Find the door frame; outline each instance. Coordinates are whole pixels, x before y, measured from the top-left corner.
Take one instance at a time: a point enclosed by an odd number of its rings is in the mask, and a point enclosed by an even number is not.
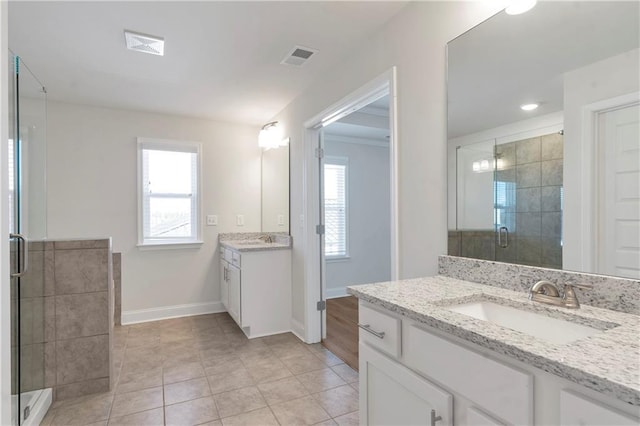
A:
[[[640,91],[638,91],[588,104],[582,107],[582,133],[581,154],[583,167],[581,167],[581,191],[580,189],[582,219],[580,232],[581,236],[580,254],[581,270],[597,273],[598,269],[598,254],[599,250],[598,241],[599,224],[600,218],[598,213],[599,193],[599,169],[598,152],[600,144],[598,123],[600,114],[636,103],[640,101]]]
[[[324,314],[318,316],[317,304],[326,288],[321,262],[320,237],[316,232],[316,225],[321,224],[319,194],[320,188],[319,175],[320,177],[319,163],[315,150],[318,145],[319,135],[322,128],[356,111],[377,99],[388,94],[389,98],[390,143],[390,188],[391,280],[398,280],[398,252],[399,248],[398,235],[398,157],[396,67],[392,68],[304,122],[304,169],[303,192],[304,241],[305,252],[304,261],[305,273],[304,292],[305,314],[305,342],[310,343],[321,342]]]

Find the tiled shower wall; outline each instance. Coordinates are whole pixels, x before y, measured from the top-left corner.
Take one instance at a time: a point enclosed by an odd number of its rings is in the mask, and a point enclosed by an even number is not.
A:
[[[563,174],[563,135],[556,133],[547,135],[513,142],[496,146],[496,155],[499,161],[495,179],[502,188],[504,199],[502,214],[505,226],[509,229],[508,247],[502,248],[497,243],[494,230],[450,230],[448,254],[458,256],[553,268],[562,268],[562,196]]]
[[[97,392],[109,391],[111,384],[111,338],[113,329],[112,266],[111,239],[95,240],[51,241],[44,243],[45,293],[44,303],[45,365],[45,387],[53,389],[54,400],[60,400]]]

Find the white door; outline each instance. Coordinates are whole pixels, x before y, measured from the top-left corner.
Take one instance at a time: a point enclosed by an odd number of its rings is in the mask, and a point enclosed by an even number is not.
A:
[[[635,104],[598,114],[598,142],[599,196],[598,273],[640,279],[640,106]]]
[[[232,265],[228,264],[227,267],[228,297],[229,303],[228,312],[233,319],[242,327],[241,294],[241,270]]]
[[[360,414],[361,424],[368,425],[420,425],[445,426],[453,424],[452,412],[453,406],[453,399],[452,395],[419,376],[400,364],[392,360],[366,344],[360,343],[359,348],[360,382]]]
[[[227,269],[227,262],[221,259],[220,262],[220,272],[221,294],[221,301],[228,312],[229,310],[229,287]]]

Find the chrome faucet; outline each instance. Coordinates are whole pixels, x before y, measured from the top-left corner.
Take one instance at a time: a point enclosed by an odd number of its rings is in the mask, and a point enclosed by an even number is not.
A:
[[[585,290],[592,289],[593,285],[584,284],[566,283],[564,286],[563,296],[561,297],[557,288],[553,283],[543,280],[534,284],[529,291],[529,299],[538,302],[557,306],[561,306],[572,309],[576,309],[580,307],[579,302],[575,293],[574,288],[579,288]]]

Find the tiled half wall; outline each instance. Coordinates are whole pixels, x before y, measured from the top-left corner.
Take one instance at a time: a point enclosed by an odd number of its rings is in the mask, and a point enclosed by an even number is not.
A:
[[[44,243],[45,293],[44,303],[45,320],[45,388],[53,388],[53,400],[60,400],[92,393],[108,391],[111,387],[112,369],[111,357],[113,322],[113,281],[111,239],[106,239],[87,240],[48,241]]]

